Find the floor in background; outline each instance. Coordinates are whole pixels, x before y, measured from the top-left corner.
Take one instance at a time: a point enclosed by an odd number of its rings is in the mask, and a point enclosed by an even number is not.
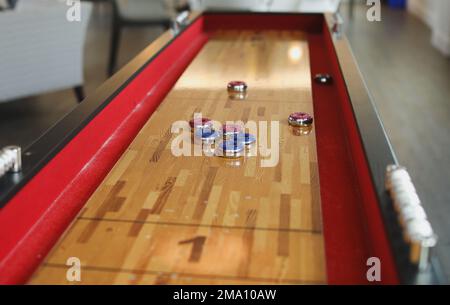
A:
[[[368,22],[366,18],[366,6],[356,4],[353,18],[349,19],[347,9],[343,8],[347,35],[357,60],[400,162],[408,167],[436,231],[441,236],[436,253],[440,258],[447,276],[450,282],[450,223],[447,219],[450,215],[450,60],[440,55],[430,44],[430,30],[416,18],[403,11],[382,8],[382,22]],[[77,105],[73,92],[69,89],[0,105],[0,147],[12,144],[16,144],[27,147],[51,126]],[[97,4],[89,28],[86,46],[85,63],[86,94],[90,94],[107,78],[106,74],[109,46],[110,10],[106,4]],[[135,28],[124,31],[119,56],[119,66],[124,64],[161,33],[162,29]]]
[[[450,58],[446,58],[430,45],[431,32],[420,20],[401,10],[382,8],[382,22],[368,22],[366,18],[366,6],[356,5],[352,20],[348,18],[348,10],[343,9],[346,26],[346,33],[357,61],[400,163],[408,168],[436,232],[440,237],[437,252],[450,283],[450,215]]]

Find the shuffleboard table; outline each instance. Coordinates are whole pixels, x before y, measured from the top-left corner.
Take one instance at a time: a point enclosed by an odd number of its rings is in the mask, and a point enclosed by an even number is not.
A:
[[[398,221],[394,201],[386,190],[386,170],[398,165],[339,23],[331,14],[312,14],[210,12],[193,12],[156,40],[32,145],[21,152],[22,168],[0,178],[0,283],[70,284],[66,276],[72,257],[81,261],[81,284],[298,284],[439,283],[441,277],[438,261],[432,255],[419,265],[411,260],[412,244],[405,241],[403,224]],[[259,134],[277,135],[264,152],[260,141],[241,156],[194,155],[173,153],[177,135],[173,122],[188,122],[198,113],[218,122],[256,122]],[[296,112],[306,112],[314,118],[307,130],[290,126],[288,116]],[[237,80],[245,81],[248,88],[237,97],[230,96],[227,83]],[[369,271],[378,262],[381,276],[372,278]],[[263,165],[268,151],[275,154],[273,164]],[[432,245],[422,243],[418,254],[423,256]],[[268,122],[268,129],[262,129],[260,122]],[[184,139],[189,143],[193,136],[189,133]]]

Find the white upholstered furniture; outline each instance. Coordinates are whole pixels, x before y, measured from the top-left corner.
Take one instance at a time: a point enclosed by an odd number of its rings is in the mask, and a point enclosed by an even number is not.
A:
[[[81,3],[81,22],[69,22],[66,17],[69,7],[65,1],[53,0],[19,0],[15,8],[11,10],[0,11],[0,71],[0,102],[10,101],[15,99],[61,89],[80,87],[83,83],[83,53],[86,30],[92,7],[91,3]],[[81,90],[77,90],[77,94],[81,94]]]
[[[108,68],[109,75],[112,75],[115,71],[119,48],[122,28],[126,27],[141,26],[161,26],[164,28],[168,28],[176,14],[176,6],[178,1],[174,0],[111,0],[113,7],[113,20],[111,38],[110,56]]]
[[[283,12],[308,12],[312,13],[317,12],[334,12],[337,10],[340,0],[189,0],[192,9],[197,10],[209,9],[212,10],[228,9],[235,10],[260,11]]]

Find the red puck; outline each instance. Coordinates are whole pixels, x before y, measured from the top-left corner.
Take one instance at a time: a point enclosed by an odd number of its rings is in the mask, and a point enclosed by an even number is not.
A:
[[[228,83],[227,87],[228,91],[235,92],[243,92],[247,90],[247,84],[243,81],[232,81]]]
[[[212,122],[209,118],[205,118],[204,117],[200,118],[195,118],[190,120],[189,122],[190,128],[191,126],[191,131],[193,131],[197,129],[211,129],[212,127]]]
[[[224,124],[222,130],[224,138],[225,137],[231,136],[235,136],[241,133],[242,133],[242,128],[240,125],[234,124]]]
[[[310,126],[313,122],[313,117],[307,113],[301,112],[295,112],[291,114],[290,114],[288,118],[288,121],[290,125],[295,126]]]

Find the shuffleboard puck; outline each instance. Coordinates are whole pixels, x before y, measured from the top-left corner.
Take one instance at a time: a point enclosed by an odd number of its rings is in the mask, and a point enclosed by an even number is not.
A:
[[[244,145],[248,146],[253,144],[256,142],[256,138],[254,135],[247,133],[239,133],[234,139],[234,141],[238,141],[243,143]]]
[[[296,127],[303,126],[310,126],[313,122],[313,117],[307,113],[303,112],[295,112],[291,114],[290,114],[288,118],[288,120],[289,124]]]
[[[316,74],[314,77],[314,81],[319,84],[330,84],[332,83],[332,79],[331,75],[327,74]]]
[[[199,129],[202,130],[212,130],[213,124],[212,126],[212,121],[208,118],[203,117],[201,118],[195,118],[190,120],[189,123],[189,124],[191,128],[191,132],[197,132],[195,131]]]
[[[244,100],[247,96],[247,85],[245,82],[241,81],[232,81],[228,83],[227,88],[228,94],[230,99],[237,100]]]
[[[214,143],[220,136],[220,135],[217,131],[210,129],[198,129],[195,133],[195,137],[205,143]]]
[[[227,86],[227,90],[230,92],[244,92],[246,91],[248,86],[247,85],[244,81],[230,81]]]
[[[244,152],[245,146],[242,142],[231,140],[224,140],[226,141],[222,141],[217,145],[216,150],[216,156],[218,156],[226,158],[237,158],[243,156]]]
[[[236,137],[240,134],[242,133],[243,129],[240,125],[234,124],[224,124],[222,128],[222,132],[224,139],[226,139]]]

